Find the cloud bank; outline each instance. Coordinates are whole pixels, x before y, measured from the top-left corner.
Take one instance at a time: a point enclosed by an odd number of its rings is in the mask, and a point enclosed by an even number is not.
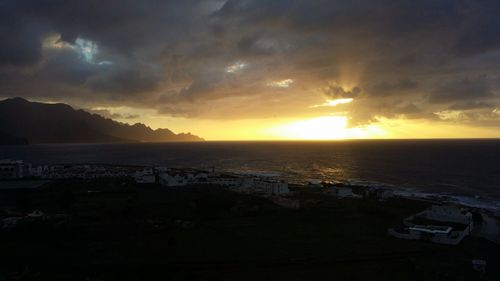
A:
[[[228,119],[285,117],[294,115],[309,116],[344,113],[349,116],[351,125],[367,124],[379,118],[416,118],[481,126],[500,126],[500,90],[500,2],[495,0],[409,0],[391,1],[273,0],[184,0],[143,0],[78,1],[74,0],[0,0],[0,97],[18,96],[40,100],[69,102],[86,108],[120,105],[137,108],[155,109],[159,114],[204,119]],[[312,106],[333,99],[354,99],[333,108],[317,108]]]

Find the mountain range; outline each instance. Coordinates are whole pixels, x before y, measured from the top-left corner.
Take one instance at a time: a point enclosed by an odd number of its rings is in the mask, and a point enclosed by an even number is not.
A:
[[[119,122],[79,109],[77,110],[66,104],[59,103],[55,104],[33,102],[20,98],[11,98],[0,101],[0,144],[75,143],[102,143],[125,142],[160,142],[183,141],[204,141],[200,137],[187,133],[176,134],[168,129],[158,129],[154,130],[144,124],[138,123],[131,125]]]

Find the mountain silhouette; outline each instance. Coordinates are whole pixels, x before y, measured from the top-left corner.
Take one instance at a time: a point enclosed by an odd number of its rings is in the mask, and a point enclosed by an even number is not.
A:
[[[37,143],[101,143],[124,142],[158,142],[181,141],[202,141],[203,139],[190,133],[176,134],[168,129],[158,129],[154,130],[143,124],[139,123],[132,125],[123,123],[81,110],[76,110],[64,103],[52,104],[31,102],[21,98],[10,98],[0,102],[0,143],[10,144]]]

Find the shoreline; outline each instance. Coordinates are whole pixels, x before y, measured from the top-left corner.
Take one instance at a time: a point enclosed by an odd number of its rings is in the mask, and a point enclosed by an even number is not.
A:
[[[227,174],[232,174],[240,176],[252,176],[271,179],[284,180],[291,185],[299,186],[305,188],[309,188],[312,182],[323,183],[330,183],[351,188],[372,189],[388,189],[394,192],[394,195],[401,198],[431,202],[446,204],[454,204],[470,208],[487,211],[500,218],[500,199],[490,197],[475,195],[477,196],[454,193],[447,191],[426,191],[421,188],[415,187],[403,187],[391,184],[354,179],[341,180],[313,179],[297,179],[296,177],[277,171],[260,171],[229,169],[216,170],[218,173]],[[107,168],[148,169],[162,166],[153,165],[129,164],[86,162],[88,163],[70,163],[42,164],[38,166],[65,166],[69,167],[80,166],[100,167]],[[3,183],[8,182],[12,183],[21,182],[45,182],[52,179],[30,177],[32,178],[28,178],[11,180],[0,180],[0,189],[14,189],[18,187],[10,187],[4,188]],[[192,167],[167,167],[172,169],[187,170],[195,169],[209,171],[208,167],[204,166],[196,166]],[[38,188],[36,186],[28,188]]]

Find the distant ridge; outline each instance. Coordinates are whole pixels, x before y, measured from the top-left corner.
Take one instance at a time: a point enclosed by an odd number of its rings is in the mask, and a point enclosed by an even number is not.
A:
[[[101,143],[124,142],[160,142],[183,141],[204,141],[199,137],[189,133],[176,134],[168,129],[160,129],[154,130],[143,124],[139,123],[131,125],[105,118],[97,114],[92,114],[83,110],[76,110],[64,103],[51,104],[28,101],[22,98],[11,98],[0,101],[0,144],[53,143]]]
[[[24,145],[28,144],[28,141],[25,139],[16,137],[0,132],[0,145]]]

